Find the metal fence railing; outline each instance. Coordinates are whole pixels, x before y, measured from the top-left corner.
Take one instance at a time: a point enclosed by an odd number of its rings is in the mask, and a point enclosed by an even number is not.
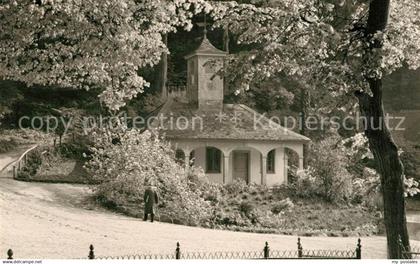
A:
[[[304,250],[300,239],[298,237],[297,250],[271,250],[267,241],[261,251],[216,251],[212,252],[202,251],[198,251],[194,252],[190,251],[181,251],[180,244],[177,242],[175,252],[171,254],[145,254],[131,255],[112,257],[97,257],[100,259],[361,259],[361,241],[359,238],[355,250]]]
[[[420,259],[420,248],[417,248],[413,247],[409,250],[404,250],[403,248],[402,254],[402,258],[405,259]]]
[[[90,244],[88,256],[88,259],[103,259],[122,260],[161,259],[159,260],[168,259],[361,259],[361,240],[358,239],[357,244],[354,250],[304,250],[300,238],[297,239],[297,250],[271,250],[267,241],[261,251],[256,251],[196,251],[194,252],[181,250],[180,242],[177,242],[175,250],[171,253],[162,253],[152,254],[148,253],[114,256],[96,256],[94,250],[94,246]],[[13,259],[14,255],[12,249],[7,250],[8,259]]]

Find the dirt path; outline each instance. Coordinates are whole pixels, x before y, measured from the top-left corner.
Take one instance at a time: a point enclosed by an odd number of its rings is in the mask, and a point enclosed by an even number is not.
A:
[[[281,250],[296,250],[296,237],[281,235],[259,234],[214,230],[161,223],[151,223],[109,212],[95,206],[90,199],[91,194],[88,188],[80,185],[32,183],[15,181],[9,178],[0,178],[0,254],[5,254],[10,247],[14,250],[16,258],[86,258],[89,244],[94,244],[96,255],[118,256],[139,253],[170,253],[174,251],[176,242],[179,241],[183,250],[190,251],[238,251],[261,250],[265,241],[269,242],[271,248]],[[309,249],[354,249],[356,244],[356,238],[308,237],[302,238],[303,247]],[[362,254],[363,258],[384,258],[386,254],[385,247],[386,242],[384,237],[367,237],[362,239],[363,250]],[[420,246],[420,242],[415,242],[416,246]]]

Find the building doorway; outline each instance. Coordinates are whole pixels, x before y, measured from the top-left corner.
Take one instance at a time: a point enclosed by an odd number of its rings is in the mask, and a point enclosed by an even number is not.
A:
[[[249,151],[233,151],[233,180],[241,180],[247,183],[248,185],[249,181],[249,159],[250,155]]]

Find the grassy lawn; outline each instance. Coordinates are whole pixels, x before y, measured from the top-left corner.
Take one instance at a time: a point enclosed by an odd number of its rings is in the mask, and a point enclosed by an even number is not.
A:
[[[85,184],[90,182],[86,171],[83,167],[84,163],[81,152],[84,151],[74,144],[63,144],[55,147],[51,146],[44,146],[36,149],[29,154],[28,155],[28,162],[18,174],[18,179],[25,181],[45,182],[52,183],[78,183]]]
[[[308,236],[316,235],[327,236],[363,236],[375,234],[380,234],[381,228],[377,226],[380,219],[380,212],[373,212],[368,209],[361,206],[344,206],[332,205],[321,201],[305,200],[307,201],[298,202],[299,205],[292,210],[284,214],[285,226],[292,230],[297,230],[302,229],[297,234]]]
[[[209,227],[219,229],[238,231],[308,236],[339,236],[343,237],[354,236],[368,236],[382,233],[381,212],[373,211],[365,207],[357,205],[332,204],[316,198],[306,199],[294,197],[285,190],[272,190],[255,186],[245,190],[237,191],[230,190],[225,192],[222,197],[217,198],[217,204],[213,204],[214,211],[213,222]],[[112,209],[130,216],[142,218],[142,204],[140,201],[115,205],[106,204]],[[164,210],[159,209],[157,218],[164,222],[171,222],[179,224],[185,223],[167,218]]]
[[[54,163],[42,166],[41,167],[38,173],[32,176],[29,181],[41,182],[56,183],[70,183],[85,184],[89,182],[87,176],[87,172],[84,170],[83,165],[84,163],[80,161],[68,159],[62,159],[64,160],[54,162]]]
[[[269,232],[295,235],[314,236],[343,236],[366,235],[378,234],[380,231],[377,225],[381,214],[371,211],[364,207],[356,205],[333,204],[316,197],[310,199],[297,197],[289,192],[286,188],[274,190],[269,190],[263,189],[258,191],[250,189],[238,193],[232,192],[227,192],[226,202],[222,202],[223,210],[234,211],[253,217],[252,212],[258,217],[253,226],[247,227],[235,227],[225,226],[229,229],[259,232]]]

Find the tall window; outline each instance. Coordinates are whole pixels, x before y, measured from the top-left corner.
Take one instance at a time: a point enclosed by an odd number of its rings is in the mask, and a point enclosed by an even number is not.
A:
[[[212,147],[207,147],[206,150],[206,172],[209,173],[220,173],[221,171],[221,152],[219,149]]]
[[[275,150],[272,150],[268,153],[267,158],[267,173],[275,173]]]

